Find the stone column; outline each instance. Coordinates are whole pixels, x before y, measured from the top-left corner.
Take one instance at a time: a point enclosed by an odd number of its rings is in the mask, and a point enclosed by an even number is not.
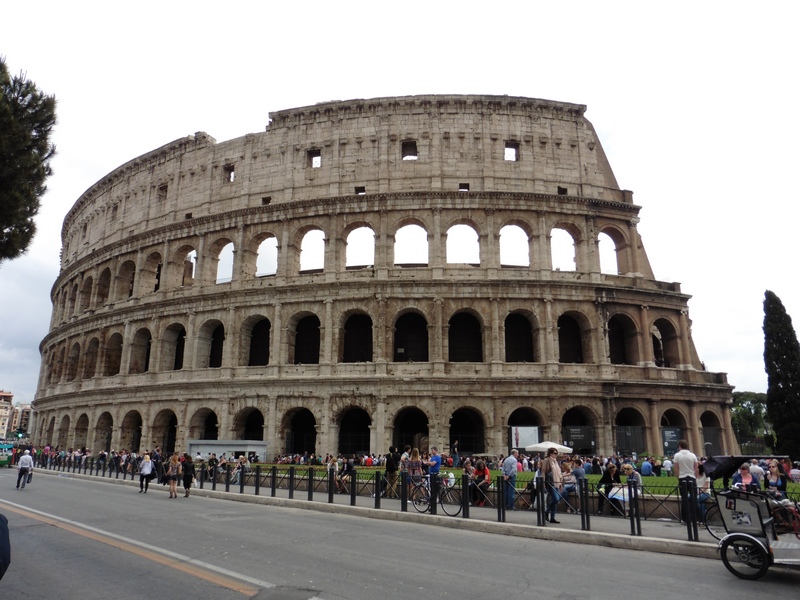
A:
[[[649,306],[645,305],[640,305],[640,324],[637,337],[641,352],[639,366],[655,366],[655,360],[651,338],[650,329]]]
[[[444,364],[446,360],[444,356],[444,337],[446,327],[443,322],[443,298],[439,297],[433,298],[434,318],[434,323],[428,327],[429,333],[429,346],[433,340],[433,356],[431,357],[434,368],[434,373],[440,375],[444,375]]]
[[[658,407],[658,401],[653,399],[648,399],[648,411],[649,413],[647,430],[648,434],[648,451],[659,456],[663,455],[664,451],[660,433],[660,421]]]
[[[438,279],[443,276],[443,269],[446,264],[446,249],[443,240],[443,233],[441,230],[441,209],[433,209],[433,231],[428,232],[429,254],[429,267],[431,270],[431,278]]]
[[[322,355],[320,365],[320,374],[330,374],[333,361],[333,346],[334,330],[333,307],[334,299],[328,298],[323,301],[325,306],[324,323],[321,328]]]
[[[681,355],[679,368],[694,368],[692,364],[692,356],[690,340],[691,321],[688,319],[687,310],[681,310],[680,313],[680,346],[679,346]]]
[[[689,410],[689,425],[687,435],[687,440],[690,444],[690,448],[699,458],[703,453],[703,442],[700,427],[700,423],[697,411],[697,403],[691,400],[687,403]]]

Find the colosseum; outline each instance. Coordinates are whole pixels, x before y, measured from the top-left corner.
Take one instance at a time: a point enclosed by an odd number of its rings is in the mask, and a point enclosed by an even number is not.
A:
[[[639,210],[630,191],[620,189],[584,105],[509,96],[433,95],[329,102],[272,113],[265,131],[220,143],[200,131],[127,162],[87,189],[63,220],[61,270],[52,290],[51,329],[41,344],[42,364],[36,395],[34,441],[63,447],[183,450],[194,440],[258,440],[269,454],[383,452],[391,445],[436,445],[446,453],[457,439],[461,453],[499,454],[535,438],[564,442],[580,453],[645,452],[666,454],[685,436],[697,454],[733,452],[736,445],[730,422],[731,388],[724,373],[706,372],[693,344],[687,296],[677,283],[656,281],[637,228]]]

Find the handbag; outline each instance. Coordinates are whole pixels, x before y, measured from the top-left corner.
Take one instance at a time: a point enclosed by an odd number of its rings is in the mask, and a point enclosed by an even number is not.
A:
[[[32,480],[32,473],[30,470],[27,476],[27,484],[30,484]]]

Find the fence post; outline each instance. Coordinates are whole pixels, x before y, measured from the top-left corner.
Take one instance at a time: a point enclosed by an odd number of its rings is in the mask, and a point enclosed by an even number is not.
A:
[[[290,499],[294,498],[295,474],[295,466],[293,465],[289,467],[288,497]]]
[[[408,508],[408,475],[406,470],[400,472],[400,485],[401,487],[400,492],[401,508],[401,512],[407,512]]]
[[[374,506],[375,509],[380,509],[381,499],[382,478],[383,476],[381,470],[374,471],[374,497],[375,501]]]
[[[505,522],[506,518],[505,511],[505,481],[502,475],[498,475],[496,482],[497,498],[498,500],[497,504],[498,522]]]
[[[639,502],[640,498],[639,493],[639,486],[634,483],[629,481],[628,483],[629,489],[629,505],[631,524],[631,535],[641,536],[641,523]]]
[[[350,506],[356,506],[357,490],[358,480],[357,471],[354,465],[350,475]]]
[[[277,479],[277,466],[273,465],[271,468],[270,479],[271,479],[270,483],[271,489],[271,497],[276,497]]]
[[[536,478],[536,493],[537,501],[536,505],[537,521],[537,526],[544,526],[546,523],[547,495],[546,482],[543,476]]]
[[[335,471],[332,469],[328,469],[327,473],[328,477],[328,483],[327,487],[328,497],[328,503],[330,504],[334,503],[334,493],[336,484],[335,479]]]
[[[591,508],[589,488],[589,484],[588,479],[584,478],[578,479],[578,488],[581,499],[580,503],[581,525],[582,530],[586,531],[590,530],[590,520]]]
[[[309,502],[313,501],[314,483],[314,467],[309,466],[307,470],[308,480],[308,490],[307,488],[308,500]]]
[[[462,475],[462,494],[461,498],[462,504],[462,515],[464,519],[469,519],[469,514],[471,490],[471,481],[469,476],[466,473]]]
[[[238,471],[239,489],[239,493],[242,494],[244,493],[244,489],[245,483],[246,473],[242,465],[240,465]]]
[[[255,494],[256,496],[260,495],[261,473],[261,466],[256,464],[255,473]]]
[[[439,491],[439,478],[438,474],[429,474],[430,494],[430,515],[437,515],[437,506]]]

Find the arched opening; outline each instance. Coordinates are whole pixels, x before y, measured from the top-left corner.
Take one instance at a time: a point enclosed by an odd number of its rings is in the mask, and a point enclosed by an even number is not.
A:
[[[153,445],[161,448],[162,457],[168,457],[176,451],[176,445],[178,421],[174,412],[170,410],[163,410],[156,415],[153,428]]]
[[[68,447],[69,439],[70,419],[68,415],[63,415],[59,428],[57,444],[58,444],[59,448],[64,448]]]
[[[140,288],[143,294],[152,293],[158,291],[160,287],[163,264],[161,254],[157,252],[153,252],[148,257],[140,272],[139,283]]]
[[[522,450],[527,446],[535,444],[542,440],[541,429],[542,423],[538,414],[534,409],[527,407],[522,407],[513,411],[508,420],[508,431],[507,448],[512,449],[514,448]]]
[[[233,242],[228,242],[220,249],[219,254],[215,257],[217,261],[217,266],[215,282],[216,284],[227,283],[231,281],[233,277],[234,261],[234,246]]]
[[[666,455],[671,455],[678,451],[678,441],[687,438],[688,431],[684,415],[679,411],[675,409],[668,409],[662,414],[661,421],[662,446]]]
[[[428,238],[426,230],[418,224],[409,224],[397,230],[394,237],[395,241],[394,246],[394,266],[416,267],[428,265]]]
[[[325,233],[321,230],[317,229],[313,229],[304,234],[300,247],[300,273],[306,273],[323,272],[325,263]]]
[[[565,445],[572,447],[574,453],[594,455],[597,451],[595,435],[595,429],[590,411],[584,407],[574,407],[565,412],[562,418],[562,436]]]
[[[608,233],[602,232],[598,236],[598,252],[600,263],[600,267],[601,273],[615,275],[619,274],[617,262],[617,250],[615,242]]]
[[[223,350],[224,352],[225,329],[224,325],[218,320],[210,320],[203,324],[198,332],[197,343],[197,354],[198,368],[218,368],[222,366]]]
[[[559,317],[557,323],[558,331],[559,353],[559,363],[584,363],[584,356],[581,327],[577,320],[572,316],[564,314]]]
[[[676,368],[680,362],[679,347],[679,337],[675,328],[669,320],[662,318],[655,321],[651,329],[651,338],[653,346],[653,353],[656,366],[668,368]]]
[[[83,371],[83,379],[89,379],[95,376],[99,350],[99,340],[96,338],[92,338],[89,342],[84,356]]]
[[[522,228],[517,225],[508,225],[500,228],[499,237],[500,261],[501,266],[516,267],[526,267],[530,266],[529,246],[529,236]]]
[[[115,301],[125,300],[133,295],[135,274],[135,263],[132,261],[125,261],[121,266],[116,281]]]
[[[112,376],[120,374],[122,350],[122,335],[118,333],[113,333],[108,339],[106,343],[105,358],[105,362],[103,374],[106,376]]]
[[[219,421],[216,413],[211,408],[203,408],[196,411],[192,417],[189,424],[189,439],[214,440],[219,439]]]
[[[91,297],[93,284],[93,281],[91,277],[87,277],[84,281],[81,287],[80,295],[79,300],[79,312],[83,313],[82,312],[90,308]]]
[[[264,416],[262,412],[256,408],[249,408],[241,412],[236,421],[236,432],[241,440],[263,440],[264,432]]]
[[[365,362],[371,362],[373,357],[372,319],[366,314],[359,313],[350,315],[345,323],[343,341],[342,362],[346,363]]]
[[[551,232],[550,240],[551,250],[552,270],[569,272],[577,269],[576,261],[575,240],[570,232],[565,229],[559,228],[554,228]]]
[[[129,373],[133,374],[146,373],[149,369],[150,358],[152,343],[152,337],[148,329],[140,329],[135,334],[131,346]]]
[[[271,324],[269,319],[261,318],[254,323],[248,332],[249,322],[245,323],[242,334],[248,342],[247,362],[247,366],[265,366],[269,364],[270,352],[270,346]]]
[[[459,452],[467,456],[471,454],[484,454],[486,450],[484,431],[484,422],[482,416],[476,411],[470,408],[460,408],[453,413],[450,419],[449,436],[449,440],[459,440]]]
[[[316,453],[316,438],[317,434],[315,417],[311,411],[305,408],[301,408],[293,411],[285,417],[288,425],[285,429],[285,452],[291,454]]]
[[[340,416],[339,431],[339,438],[338,442],[339,452],[348,455],[361,455],[369,453],[370,449],[370,431],[371,419],[368,413],[362,408],[353,407],[342,412]]]
[[[609,357],[611,364],[628,365],[636,365],[638,362],[637,339],[637,333],[635,324],[628,316],[619,314],[610,318],[608,322],[608,333]]]
[[[458,312],[451,317],[448,324],[448,353],[450,362],[483,362],[482,336],[481,325],[475,316],[466,312]]]
[[[65,378],[66,381],[72,381],[76,379],[78,372],[78,367],[80,356],[80,345],[76,342],[71,346],[69,354],[66,361]]]
[[[111,276],[111,272],[109,268],[107,268],[102,271],[98,280],[97,290],[96,305],[101,307],[108,301],[110,289]]]
[[[479,238],[478,234],[473,227],[465,224],[457,224],[448,229],[446,236],[446,262],[449,264],[468,264],[476,266],[480,266],[480,251]]]
[[[425,362],[429,361],[428,344],[428,333],[427,322],[423,316],[417,313],[409,312],[400,316],[395,323],[393,362]]]
[[[162,354],[163,352],[162,370],[166,371],[175,370],[181,370],[184,365],[184,355],[186,336],[186,331],[182,324],[176,323],[168,326],[164,333],[163,337]]]
[[[520,313],[512,313],[506,316],[504,327],[505,347],[505,362],[535,362],[535,344],[533,328],[529,319],[524,315]]]
[[[87,414],[83,413],[78,417],[75,428],[74,447],[83,450],[87,445],[88,439],[89,419]]]
[[[375,233],[370,227],[362,226],[351,231],[347,237],[345,257],[346,257],[346,268],[360,268],[374,265],[375,244],[374,239]]]
[[[128,449],[132,452],[136,452],[140,451],[143,421],[141,414],[137,411],[130,411],[124,416],[121,426],[121,434],[120,441],[122,449]]]
[[[638,454],[645,452],[647,448],[644,418],[640,412],[633,408],[628,407],[620,410],[617,414],[615,420],[615,426],[616,452],[621,455],[632,455],[634,452]]]
[[[95,428],[95,436],[91,450],[96,454],[103,450],[108,453],[111,449],[111,441],[113,429],[113,416],[108,412],[103,412],[98,418]]]
[[[319,318],[315,315],[310,315],[302,318],[297,322],[293,338],[293,345],[290,338],[290,350],[294,355],[291,364],[319,364],[320,352],[320,323]]]
[[[256,264],[256,277],[274,276],[277,272],[278,256],[278,245],[276,237],[270,236],[262,241],[258,246]]]
[[[428,437],[429,433],[428,424],[428,418],[422,410],[414,407],[410,407],[400,410],[394,420],[393,427],[393,444],[401,450],[407,445],[412,448],[416,447],[422,451],[428,451]]]
[[[714,412],[707,411],[702,413],[700,418],[700,422],[702,429],[704,446],[702,452],[703,456],[708,457],[724,454],[722,428],[718,417]]]

